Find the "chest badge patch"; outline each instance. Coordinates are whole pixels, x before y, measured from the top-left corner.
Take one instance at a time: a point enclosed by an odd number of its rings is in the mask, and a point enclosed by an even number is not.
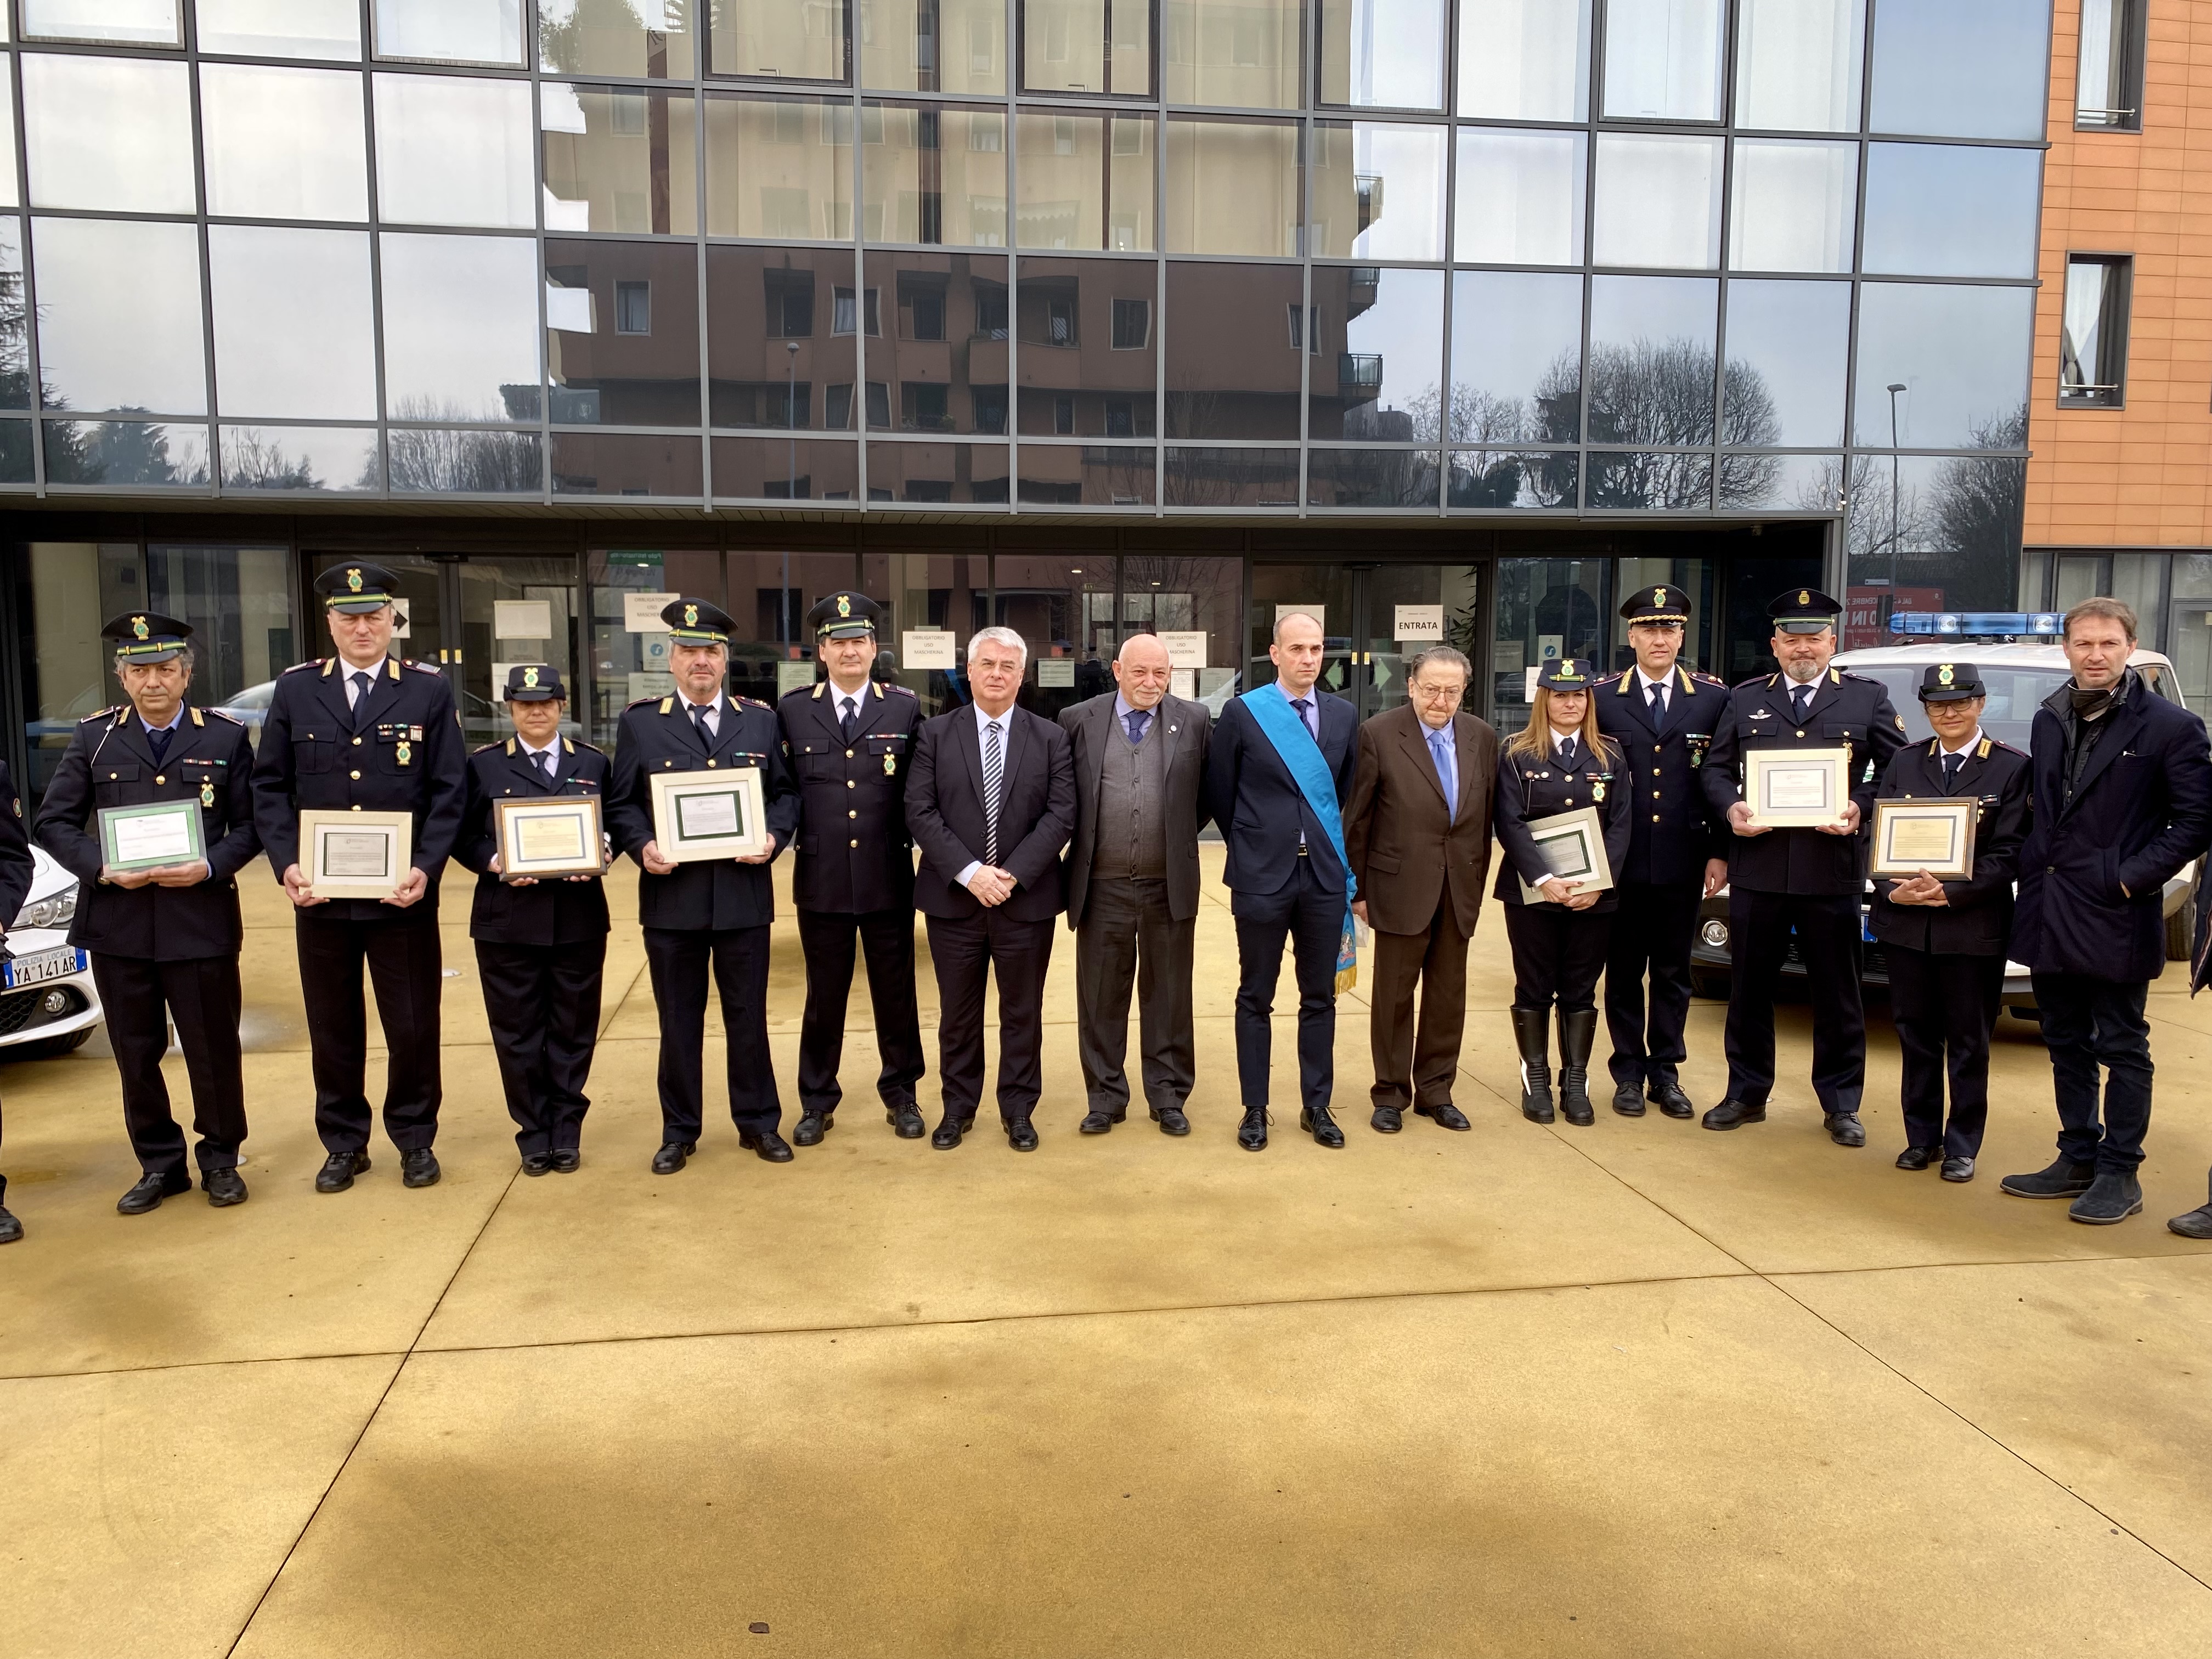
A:
[[[212,808],[215,804],[215,793],[212,781],[209,779],[203,781],[199,793],[200,805],[204,808]]]
[[[1594,801],[1601,802],[1606,799],[1607,785],[1603,780],[1595,780],[1592,785],[1592,797]]]
[[[895,776],[896,772],[896,757],[895,754],[886,753],[883,758],[883,769],[886,776]]]
[[[395,758],[398,764],[404,766],[411,764],[411,743],[406,740],[401,740],[395,746]]]

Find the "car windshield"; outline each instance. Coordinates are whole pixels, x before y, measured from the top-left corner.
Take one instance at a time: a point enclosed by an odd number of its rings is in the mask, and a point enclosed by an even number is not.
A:
[[[1978,671],[1988,692],[1981,724],[1984,733],[2025,751],[2030,747],[2032,721],[2037,709],[2070,675],[2063,663],[2050,665],[1982,665]],[[1925,741],[1932,733],[1917,695],[1926,665],[1917,661],[1906,663],[1844,663],[1851,672],[1877,679],[1884,685],[1893,705],[1904,720],[1909,738]],[[2172,696],[2171,677],[2158,662],[2139,661],[2135,665],[2147,683],[2162,696]]]

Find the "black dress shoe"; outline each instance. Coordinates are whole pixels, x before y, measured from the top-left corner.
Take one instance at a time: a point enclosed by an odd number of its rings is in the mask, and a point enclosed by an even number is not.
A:
[[[1125,1108],[1118,1111],[1092,1110],[1087,1113],[1079,1125],[1079,1133],[1088,1135],[1100,1135],[1109,1133],[1114,1126],[1125,1121],[1127,1112]]]
[[[1317,1145],[1332,1149],[1341,1149],[1346,1144],[1345,1137],[1326,1106],[1301,1109],[1299,1120],[1300,1130],[1310,1133]]]
[[[1149,1108],[1149,1115],[1152,1121],[1158,1124],[1163,1133],[1173,1136],[1188,1136],[1190,1133],[1190,1126],[1184,1110],[1178,1106]]]
[[[670,1175],[681,1171],[685,1166],[689,1158],[696,1153],[696,1143],[667,1142],[663,1144],[653,1157],[651,1164],[652,1172],[658,1175]]]
[[[965,1133],[972,1129],[975,1120],[972,1115],[964,1117],[957,1116],[948,1110],[930,1138],[933,1147],[939,1150],[950,1150],[958,1147]]]
[[[2203,1240],[2212,1240],[2212,1202],[2169,1219],[2167,1224],[2169,1231],[2179,1236]],[[9,1236],[5,1230],[10,1218],[3,1208],[0,1208],[0,1243],[9,1242]],[[14,1237],[21,1237],[21,1224],[17,1223]]]
[[[146,1174],[117,1202],[118,1212],[126,1215],[140,1215],[158,1208],[166,1197],[189,1191],[191,1184],[190,1176],[180,1167]]]
[[[23,1236],[24,1231],[21,1222],[3,1206],[0,1205],[0,1245],[19,1241]]]
[[[523,1155],[521,1158],[521,1173],[526,1176],[538,1177],[551,1172],[554,1167],[553,1155],[550,1152]]]
[[[1392,1106],[1376,1106],[1371,1112],[1370,1125],[1377,1133],[1397,1133],[1404,1127],[1401,1109]]]
[[[1766,1115],[1764,1104],[1750,1105],[1730,1097],[1706,1113],[1701,1121],[1702,1127],[1710,1130],[1723,1131],[1732,1130],[1742,1124],[1765,1121]]]
[[[1011,1147],[1017,1152],[1036,1151],[1039,1143],[1037,1133],[1030,1117],[1024,1116],[1004,1121],[1003,1127]]]
[[[920,1109],[910,1101],[885,1106],[886,1121],[893,1127],[897,1136],[902,1139],[921,1139],[927,1133],[927,1127]]]
[[[1671,1119],[1687,1120],[1695,1115],[1695,1107],[1688,1096],[1675,1082],[1654,1085],[1649,1091],[1649,1099],[1658,1106],[1662,1115]]]
[[[1945,1157],[1941,1166],[1941,1178],[1945,1182],[1962,1183],[1973,1180],[1976,1170],[1976,1158],[1966,1156]]]
[[[2094,1164],[2077,1164],[2062,1158],[2039,1172],[2005,1176],[2000,1182],[2001,1190],[2008,1194],[2035,1199],[2071,1198],[2088,1190],[2097,1174]]]
[[[552,1170],[556,1173],[571,1174],[577,1171],[580,1164],[580,1151],[574,1148],[555,1149],[549,1156]]]
[[[1900,1170],[1914,1171],[1924,1170],[1938,1161],[1940,1147],[1909,1146],[1899,1153],[1895,1161],[1895,1167]]]
[[[1612,1102],[1613,1109],[1617,1115],[1632,1117],[1643,1116],[1646,1111],[1643,1085],[1639,1082],[1632,1081],[1618,1084]]]
[[[775,1129],[763,1129],[756,1133],[739,1132],[740,1148],[754,1151],[758,1158],[764,1161],[775,1164],[787,1164],[793,1161],[794,1154],[792,1148]]]
[[[1837,1113],[1824,1116],[1824,1127],[1836,1145],[1846,1147],[1863,1147],[1866,1142],[1866,1133],[1863,1124],[1856,1113]]]
[[[1243,1149],[1255,1152],[1265,1149],[1268,1143],[1267,1127],[1267,1109],[1263,1106],[1246,1108],[1237,1134],[1237,1144]]]
[[[331,1153],[315,1178],[314,1186],[319,1193],[333,1194],[349,1189],[356,1176],[367,1173],[372,1169],[371,1160],[365,1152]]]
[[[246,1201],[248,1194],[246,1184],[236,1169],[233,1167],[204,1171],[202,1184],[210,1207],[229,1207]]]
[[[1465,1131],[1471,1129],[1471,1124],[1462,1113],[1449,1102],[1430,1105],[1417,1103],[1413,1109],[1416,1115],[1428,1117],[1439,1127],[1449,1130]]]
[[[833,1119],[831,1114],[806,1112],[802,1114],[794,1129],[793,1142],[797,1146],[811,1146],[820,1144],[832,1126]]]
[[[404,1152],[402,1158],[403,1185],[410,1188],[421,1188],[437,1184],[441,1176],[441,1167],[432,1149],[425,1147]]]

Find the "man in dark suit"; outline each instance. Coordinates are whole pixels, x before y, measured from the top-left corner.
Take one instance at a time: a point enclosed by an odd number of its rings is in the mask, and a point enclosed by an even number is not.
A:
[[[1237,1138],[1247,1151],[1266,1148],[1271,1068],[1271,1014],[1286,939],[1291,943],[1299,994],[1300,1127],[1325,1147],[1342,1147],[1345,1138],[1329,1113],[1333,1091],[1336,975],[1350,899],[1342,842],[1342,808],[1351,793],[1359,749],[1357,712],[1349,702],[1315,689],[1325,658],[1322,623],[1310,615],[1291,611],[1277,621],[1270,652],[1278,680],[1229,702],[1215,730],[1210,759],[1209,797],[1228,843],[1224,880],[1231,890],[1241,963],[1235,1028],[1243,1115]],[[1319,757],[1291,750],[1316,781],[1310,794],[1261,720],[1273,714],[1247,705],[1261,696],[1285,700],[1297,729],[1285,726],[1285,744],[1312,743]]]
[[[0,760],[0,959],[6,959],[6,929],[19,912],[32,887],[36,870],[26,829],[21,799],[16,793],[5,760]],[[21,1221],[5,1207],[6,1177],[0,1173],[0,1245],[17,1241],[24,1236]]]
[[[1879,799],[1967,799],[1976,803],[1971,877],[1946,879],[1927,870],[1905,879],[1877,878],[1868,926],[1885,947],[1893,1017],[1902,1056],[1901,1100],[1907,1145],[1896,1161],[1898,1168],[1918,1171],[1940,1160],[1942,1180],[1960,1183],[1972,1178],[1986,1121],[1990,1041],[1999,1014],[2021,845],[2028,830],[2029,757],[1984,734],[1979,728],[1986,693],[1973,664],[1930,665],[1917,693],[1934,732],[1929,742],[1899,748],[1881,781]],[[1944,1108],[1947,1073],[1951,1090],[1948,1127]]]
[[[781,1106],[769,1044],[765,1012],[774,902],[769,866],[794,835],[799,808],[774,712],[765,704],[726,693],[730,616],[708,601],[686,598],[665,606],[676,693],[630,703],[620,719],[607,813],[616,848],[634,857],[645,872],[639,885],[639,913],[660,1024],[658,1085],[664,1139],[651,1164],[654,1174],[674,1174],[694,1155],[703,1125],[702,1054],[709,968],[719,989],[725,1032],[728,1097],[740,1145],[769,1163],[790,1163],[793,1151],[780,1135]],[[650,779],[658,774],[757,768],[769,844],[757,854],[679,860],[662,856],[653,811]]]
[[[1410,702],[1370,720],[1363,733],[1346,821],[1346,849],[1359,890],[1353,913],[1375,931],[1370,1037],[1376,1074],[1370,1124],[1380,1133],[1398,1133],[1407,1107],[1449,1130],[1472,1127],[1450,1100],[1463,1037],[1467,951],[1479,915],[1492,848],[1492,800],[1498,769],[1498,737],[1489,724],[1460,709],[1471,672],[1463,654],[1440,645],[1420,653],[1407,664]]]
[[[1146,633],[1127,639],[1111,668],[1118,690],[1073,705],[1059,716],[1071,742],[1079,798],[1079,824],[1067,860],[1069,927],[1078,932],[1078,1038],[1088,1099],[1081,1133],[1102,1135],[1123,1119],[1131,1097],[1125,1061],[1133,981],[1139,994],[1143,1076],[1150,1116],[1169,1135],[1189,1133],[1184,1105],[1195,1080],[1193,975],[1199,880],[1198,834],[1210,816],[1205,792],[1211,720],[1204,704],[1171,696],[1170,654],[1157,635]]]
[[[401,1152],[404,1185],[427,1188],[441,1177],[433,1147],[442,1094],[440,1060],[442,961],[437,904],[438,878],[459,831],[465,795],[465,751],[453,690],[437,668],[390,657],[398,579],[385,567],[362,562],[332,566],[315,579],[337,654],[291,668],[279,678],[263,726],[252,775],[258,836],[295,908],[297,949],[313,1055],[318,1130],[328,1156],[314,1182],[319,1193],[343,1192],[370,1167],[367,1149],[373,1119],[365,1092],[367,1034],[362,979],[366,963],[387,1048],[384,1127]],[[387,899],[317,899],[300,864],[299,812],[317,810],[409,812],[413,819],[410,870]]]
[[[210,1203],[218,1208],[245,1202],[247,1190],[236,1166],[247,1130],[240,1036],[241,922],[235,877],[259,849],[253,817],[251,743],[240,721],[190,702],[193,662],[189,624],[156,613],[128,613],[105,625],[127,702],[80,722],[49,786],[33,827],[40,842],[80,880],[80,900],[69,939],[88,952],[121,1081],[125,1120],[143,1176],[117,1204],[125,1215],[144,1214],[191,1188],[184,1134],[173,1120],[161,1068],[172,1014],[192,1086],[197,1163]],[[198,852],[149,866],[124,842],[106,845],[99,809],[188,802],[198,813]]]
[[[1670,1118],[1690,1119],[1695,1108],[1679,1082],[1679,1066],[1686,1057],[1685,1030],[1692,990],[1689,968],[1701,900],[1718,891],[1728,878],[1728,828],[1701,787],[1701,770],[1730,695],[1723,681],[1691,672],[1679,661],[1692,600],[1680,587],[1662,584],[1638,589],[1620,607],[1638,662],[1595,696],[1600,731],[1622,746],[1634,811],[1628,856],[1613,873],[1617,899],[1605,975],[1605,1010],[1612,1044],[1613,1108],[1620,1115],[1643,1115],[1647,1098]],[[1648,1024],[1644,986],[1648,974],[1650,987]]]
[[[511,665],[503,696],[516,735],[478,749],[469,757],[467,799],[455,858],[479,875],[470,918],[485,1011],[525,1176],[574,1172],[580,1165],[580,1126],[590,1103],[584,1092],[597,1046],[609,912],[600,873],[507,878],[500,842],[499,802],[544,802],[561,797],[603,799],[610,765],[602,750],[562,736],[559,726],[569,704],[558,669],[550,665]],[[605,868],[605,833],[589,856]]]
[[[975,633],[968,649],[969,679],[975,702],[923,723],[907,787],[907,822],[921,854],[914,902],[925,913],[940,996],[940,1078],[944,1112],[931,1143],[940,1151],[956,1148],[973,1125],[984,1084],[984,991],[991,973],[998,978],[1000,1041],[997,1095],[1005,1133],[1015,1151],[1034,1150],[1038,1143],[1032,1115],[1042,1090],[1042,1002],[1055,918],[1064,907],[1065,873],[1060,858],[1076,822],[1076,785],[1067,737],[1056,724],[1015,707],[1026,665],[1027,646],[1012,629],[994,627]]]
[[[2057,1159],[2042,1171],[2004,1176],[2002,1189],[2020,1197],[2071,1200],[2070,1218],[2089,1224],[2114,1224],[2142,1208],[2137,1171],[2151,1112],[2153,1070],[2145,1010],[2148,981],[2164,970],[2163,884],[2212,844],[2212,766],[2203,720],[2159,695],[2130,664],[2137,637],[2134,611],[2116,599],[2095,597],[2073,607],[2065,616],[2063,645],[2073,677],[2038,709],[2032,726],[2033,822],[2022,854],[2012,957],[2032,970],[2043,1036],[2051,1054],[2060,1129]]]
[[[1702,1119],[1705,1128],[1723,1131],[1764,1120],[1774,1075],[1773,993],[1794,936],[1807,969],[1814,1022],[1812,1083],[1832,1141],[1845,1147],[1863,1146],[1864,1020],[1860,975],[1863,881],[1858,831],[1891,757],[1904,742],[1904,726],[1880,681],[1832,668],[1840,602],[1812,589],[1786,591],[1769,605],[1776,627],[1771,643],[1781,672],[1746,681],[1734,690],[1701,773],[1707,799],[1731,826],[1729,922],[1733,974],[1726,1030],[1728,1096]],[[1756,822],[1739,773],[1747,751],[1828,750],[1846,748],[1846,793],[1836,820],[1820,827],[1766,827]]]
[[[807,981],[797,1078],[802,1113],[793,1139],[799,1146],[816,1145],[828,1131],[842,1094],[838,1078],[857,943],[866,960],[880,1065],[877,1087],[889,1121],[901,1138],[920,1139],[925,1128],[913,1091],[924,1070],[915,979],[912,843],[904,818],[904,784],[921,714],[913,691],[872,678],[882,609],[863,594],[842,591],[820,600],[808,617],[828,678],[781,697],[777,712],[784,753],[798,780],[800,811],[792,885]]]

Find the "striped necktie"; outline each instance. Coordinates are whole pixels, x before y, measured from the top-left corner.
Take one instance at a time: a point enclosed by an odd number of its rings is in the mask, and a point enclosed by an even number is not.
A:
[[[985,725],[983,751],[983,787],[986,828],[984,864],[996,867],[998,860],[998,825],[1003,764],[1001,730],[999,721],[992,720]]]

